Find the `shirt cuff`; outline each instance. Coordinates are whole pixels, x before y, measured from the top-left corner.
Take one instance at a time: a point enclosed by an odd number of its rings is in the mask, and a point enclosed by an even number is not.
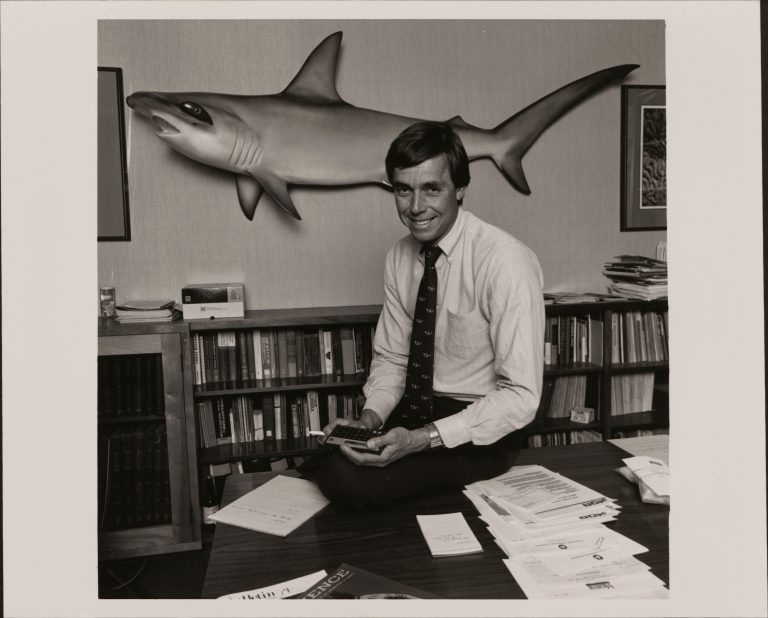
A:
[[[463,419],[457,415],[453,415],[432,421],[439,433],[444,444],[447,448],[452,448],[470,441],[469,432]]]
[[[379,391],[373,393],[369,396],[366,399],[364,407],[376,412],[381,419],[382,423],[386,423],[397,402],[392,399],[387,393]]]

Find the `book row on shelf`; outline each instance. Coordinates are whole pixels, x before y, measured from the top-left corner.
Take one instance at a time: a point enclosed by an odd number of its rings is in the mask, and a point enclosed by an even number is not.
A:
[[[602,365],[603,344],[603,322],[588,315],[578,316],[546,316],[545,327],[544,358],[545,366],[562,365],[577,363],[592,363],[596,365]]]
[[[98,382],[97,409],[99,418],[150,416],[162,416],[164,412],[164,392],[162,358],[159,354],[138,354],[121,356],[98,356]]]
[[[544,411],[547,418],[569,418],[571,410],[577,407],[585,407],[587,391],[587,374],[560,376],[553,378],[548,378],[544,380],[540,405],[540,409]]]
[[[653,403],[655,376],[654,372],[637,372],[611,376],[611,415],[616,416],[651,410]]]
[[[372,352],[373,326],[340,326],[336,327],[223,330],[210,332],[206,331],[192,333],[192,345],[194,365],[194,382],[196,386],[221,383],[244,381],[350,375],[366,373],[369,369]]]
[[[640,311],[629,311],[621,313],[613,313],[611,317],[611,359],[613,363],[658,362],[668,362],[669,358],[668,337],[668,312]]]
[[[611,363],[664,362],[669,361],[668,342],[668,311],[628,311],[611,313]],[[576,316],[547,316],[545,326],[544,360],[545,366],[566,365],[577,363],[589,363],[600,366],[603,362],[603,322],[587,314]]]
[[[536,448],[544,446],[557,446],[593,442],[598,442],[602,440],[602,433],[592,430],[575,430],[573,431],[559,431],[542,434],[533,434],[528,437],[528,446],[532,448]]]
[[[287,440],[305,437],[309,431],[320,431],[327,423],[336,418],[357,419],[362,410],[363,398],[360,392],[319,392],[314,390],[299,392],[282,392],[259,395],[242,395],[211,398],[195,403],[199,422],[200,447],[206,448],[228,444],[235,444],[268,439]]]
[[[542,418],[567,419],[574,408],[592,407],[587,400],[589,375],[579,374],[544,378],[540,408]],[[656,383],[656,374],[652,371],[642,371],[610,376],[610,390],[611,394],[610,415],[617,416],[650,410],[653,408],[654,390]]]
[[[100,436],[99,445],[99,528],[102,532],[171,523],[171,498],[166,425],[160,421],[133,425],[129,428],[119,427]]]

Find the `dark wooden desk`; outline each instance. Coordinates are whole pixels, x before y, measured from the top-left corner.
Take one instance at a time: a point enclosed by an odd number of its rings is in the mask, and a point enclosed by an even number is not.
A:
[[[329,572],[343,562],[430,592],[445,598],[491,598],[522,599],[526,597],[501,560],[507,556],[498,547],[470,501],[459,492],[426,497],[377,511],[358,513],[329,506],[285,538],[278,537],[217,523],[202,595],[207,598],[268,586],[324,569]],[[642,503],[636,487],[614,472],[628,454],[607,441],[569,446],[524,449],[515,464],[540,464],[617,500],[623,508],[619,518],[607,526],[647,547],[651,551],[636,556],[651,567],[654,574],[669,584],[668,547],[668,507]],[[416,514],[436,514],[461,511],[484,548],[484,553],[461,557],[432,558],[416,521]],[[227,480],[222,503],[227,504],[276,475],[270,472],[232,476]]]

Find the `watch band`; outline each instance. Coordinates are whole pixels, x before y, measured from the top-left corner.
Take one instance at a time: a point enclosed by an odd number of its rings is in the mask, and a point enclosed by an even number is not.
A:
[[[428,430],[430,441],[430,448],[435,448],[439,447],[444,446],[443,441],[437,428],[434,423],[429,423],[424,427]]]

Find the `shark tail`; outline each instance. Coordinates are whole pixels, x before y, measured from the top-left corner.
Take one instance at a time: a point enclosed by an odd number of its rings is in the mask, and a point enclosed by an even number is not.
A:
[[[612,81],[623,78],[640,65],[626,64],[612,67],[590,74],[563,87],[537,101],[500,124],[492,130],[498,137],[503,148],[491,157],[499,169],[512,185],[524,194],[531,194],[522,166],[522,157],[541,134],[552,124],[577,104]]]

